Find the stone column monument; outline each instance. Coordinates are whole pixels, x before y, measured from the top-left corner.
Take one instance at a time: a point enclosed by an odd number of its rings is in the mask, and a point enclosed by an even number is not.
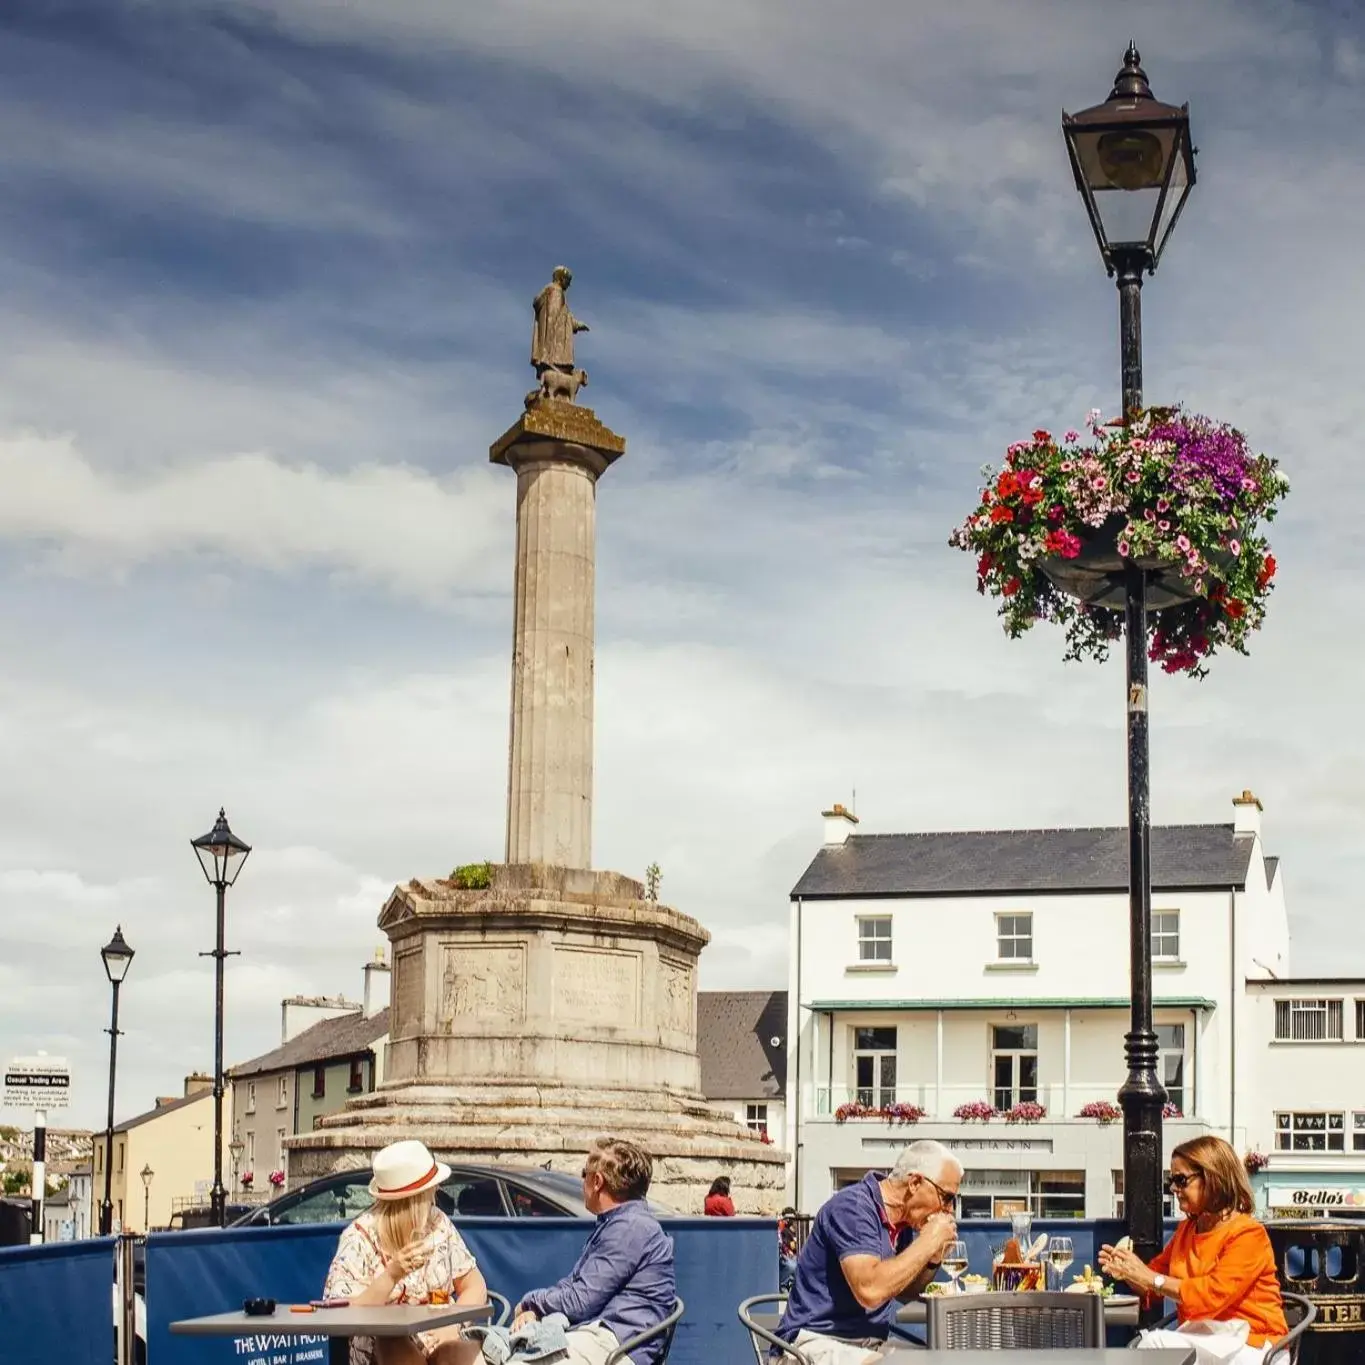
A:
[[[566,306],[571,273],[561,266],[535,300],[532,357],[538,379],[519,420],[492,445],[489,457],[517,474],[517,524],[506,862],[460,878],[411,881],[393,891],[378,917],[393,947],[393,988],[384,1084],[289,1144],[289,1183],[368,1163],[375,1149],[400,1137],[419,1137],[443,1159],[559,1168],[577,1173],[591,1138],[607,1131],[640,1140],[656,1159],[656,1197],[683,1212],[698,1212],[711,1179],[728,1174],[739,1210],[775,1212],[784,1200],[785,1157],[701,1097],[696,1049],[696,966],[709,935],[695,919],[645,896],[643,884],[619,874],[591,870],[596,485],[626,444],[575,399],[588,378],[574,363],[574,334],[587,329]]]

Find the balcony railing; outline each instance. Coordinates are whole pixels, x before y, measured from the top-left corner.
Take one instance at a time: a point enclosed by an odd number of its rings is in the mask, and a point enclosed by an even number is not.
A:
[[[1076,1119],[1084,1106],[1092,1102],[1106,1101],[1117,1106],[1118,1081],[1097,1082],[1046,1083],[1031,1091],[997,1092],[984,1086],[945,1085],[940,1088],[931,1082],[894,1087],[836,1087],[820,1086],[805,1088],[803,1109],[805,1118],[833,1118],[840,1106],[857,1103],[871,1109],[885,1109],[894,1104],[911,1105],[923,1110],[926,1121],[954,1122],[954,1111],[961,1106],[983,1100],[1002,1111],[1023,1100],[1033,1100],[1046,1107],[1048,1123]],[[1182,1105],[1183,1117],[1197,1117],[1184,1110]]]

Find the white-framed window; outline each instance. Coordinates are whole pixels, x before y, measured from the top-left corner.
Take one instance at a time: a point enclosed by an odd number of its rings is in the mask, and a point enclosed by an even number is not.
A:
[[[1180,910],[1154,910],[1152,914],[1151,935],[1151,950],[1153,960],[1178,961],[1180,957]]]
[[[280,1076],[277,1081],[277,1095],[276,1108],[283,1108],[287,1106],[288,1100],[288,1081],[286,1076]]]
[[[866,963],[881,962],[890,963],[892,959],[892,916],[859,916],[857,920],[859,961]]]
[[[1002,961],[1032,962],[1033,956],[1033,917],[1031,912],[996,914],[997,948],[997,958]]]
[[[1184,1114],[1186,1110],[1185,1065],[1185,1052],[1186,1030],[1184,1023],[1156,1023],[1153,1028],[1157,1035],[1159,1048],[1158,1073],[1167,1092],[1168,1101]]]
[[[991,1036],[991,1063],[992,1103],[997,1110],[1008,1110],[1018,1103],[1038,1101],[1038,1030],[1036,1024],[992,1025]]]
[[[745,1120],[746,1126],[749,1131],[762,1136],[766,1136],[768,1132],[768,1105],[764,1103],[746,1103],[745,1110]]]
[[[1355,1002],[1355,1038],[1360,1041],[1365,1041],[1365,999],[1357,998]]]
[[[1352,1150],[1356,1152],[1365,1151],[1365,1112],[1357,1111],[1352,1114],[1352,1137],[1351,1142]]]
[[[249,1131],[245,1136],[245,1169],[254,1173],[255,1157],[255,1138],[254,1131]]]
[[[1343,1041],[1343,1001],[1339,999],[1317,998],[1297,998],[1293,999],[1278,999],[1274,1002],[1275,1014],[1274,1036],[1276,1041]]]
[[[1345,1114],[1339,1111],[1277,1111],[1275,1117],[1276,1151],[1315,1152],[1341,1152],[1345,1150]]]
[[[859,1027],[854,1029],[854,1051],[853,1058],[856,1101],[870,1108],[881,1108],[896,1100],[897,1031],[894,1026],[880,1027]]]
[[[256,1108],[256,1084],[248,1081],[245,1112],[249,1114],[255,1112]]]
[[[279,1156],[278,1169],[284,1169],[286,1160],[285,1141],[287,1134],[287,1130],[283,1127],[277,1128],[277,1151]]]

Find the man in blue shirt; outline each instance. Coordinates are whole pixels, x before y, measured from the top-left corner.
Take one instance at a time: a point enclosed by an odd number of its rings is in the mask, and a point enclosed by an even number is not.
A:
[[[778,1335],[800,1348],[815,1365],[860,1365],[877,1357],[894,1322],[897,1301],[915,1297],[936,1274],[944,1250],[957,1236],[953,1213],[963,1172],[961,1164],[943,1144],[925,1140],[904,1147],[888,1177],[870,1173],[863,1180],[834,1194],[819,1210],[801,1253]]]
[[[596,1141],[582,1168],[584,1203],[598,1220],[571,1273],[552,1287],[527,1293],[518,1306],[513,1328],[557,1312],[567,1316],[571,1329],[567,1334],[568,1358],[575,1365],[601,1365],[621,1343],[664,1321],[675,1305],[674,1245],[644,1202],[652,1176],[652,1160],[642,1148],[623,1139],[603,1138]],[[663,1346],[660,1340],[641,1347],[631,1358],[633,1365],[656,1365]]]

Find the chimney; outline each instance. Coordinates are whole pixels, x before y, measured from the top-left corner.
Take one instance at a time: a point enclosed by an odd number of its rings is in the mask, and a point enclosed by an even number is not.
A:
[[[1261,815],[1263,808],[1258,798],[1249,790],[1245,790],[1238,796],[1233,798],[1234,814],[1234,834],[1253,834],[1259,836],[1261,832]]]
[[[840,803],[835,803],[831,808],[822,812],[824,823],[824,846],[844,845],[854,826],[858,825],[858,818]]]
[[[213,1077],[202,1073],[193,1073],[184,1079],[184,1098],[213,1089]]]
[[[365,1018],[371,1018],[390,1004],[391,972],[386,960],[384,947],[377,947],[373,961],[365,965],[363,972],[363,1010]]]

